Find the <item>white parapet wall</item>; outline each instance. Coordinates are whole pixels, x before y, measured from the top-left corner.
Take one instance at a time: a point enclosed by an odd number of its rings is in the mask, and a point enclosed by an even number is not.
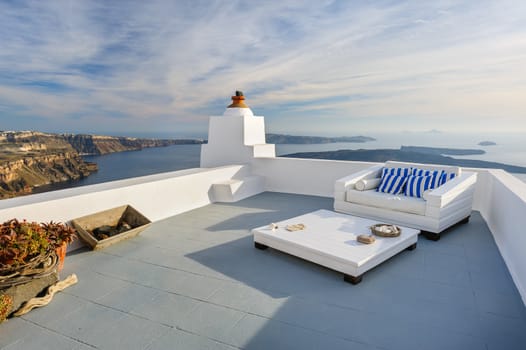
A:
[[[502,170],[487,170],[485,176],[479,179],[478,185],[480,192],[476,205],[492,233],[501,254],[524,302],[526,305],[526,234],[522,223],[526,213],[526,184],[510,174]]]
[[[255,158],[252,163],[253,174],[265,177],[266,190],[268,191],[289,193],[320,196],[325,197],[333,197],[334,191],[334,184],[336,180],[353,173],[363,170],[378,163],[341,161],[312,159],[278,157],[276,158]]]
[[[213,183],[219,182],[246,176],[250,173],[250,167],[239,165],[207,169],[190,169],[92,185],[8,199],[0,201],[0,220],[4,221],[14,218],[40,222],[53,220],[54,221],[66,222],[72,219],[127,204],[132,206],[151,220],[156,221],[212,203],[211,188]]]

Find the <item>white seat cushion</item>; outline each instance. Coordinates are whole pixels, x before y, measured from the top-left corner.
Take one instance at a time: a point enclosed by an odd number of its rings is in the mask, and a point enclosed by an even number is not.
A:
[[[421,198],[409,197],[402,195],[395,195],[384,193],[374,191],[376,190],[360,191],[352,189],[347,190],[346,200],[349,202],[369,206],[388,209],[403,212],[421,215],[425,215],[426,209],[426,201]]]

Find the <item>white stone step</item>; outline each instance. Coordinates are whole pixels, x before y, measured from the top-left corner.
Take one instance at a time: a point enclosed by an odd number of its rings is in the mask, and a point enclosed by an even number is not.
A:
[[[239,179],[230,179],[218,182],[212,184],[212,200],[215,202],[235,202],[248,197],[255,195],[264,191],[264,178],[260,176],[249,176]]]

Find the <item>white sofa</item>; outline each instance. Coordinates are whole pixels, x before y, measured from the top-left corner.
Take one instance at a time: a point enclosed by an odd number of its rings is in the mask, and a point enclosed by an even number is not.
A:
[[[438,240],[442,231],[459,222],[468,222],[471,212],[477,174],[473,172],[463,171],[460,167],[388,161],[384,164],[376,165],[357,173],[352,174],[336,181],[334,191],[334,207],[335,211],[351,214],[384,222],[420,229],[427,238],[434,240]],[[383,167],[390,168],[401,168],[408,167],[429,170],[443,170],[449,173],[455,173],[455,177],[439,187],[425,192],[422,198],[410,197],[403,194],[393,195],[376,191]],[[366,185],[364,191],[364,185],[368,181],[370,186]]]

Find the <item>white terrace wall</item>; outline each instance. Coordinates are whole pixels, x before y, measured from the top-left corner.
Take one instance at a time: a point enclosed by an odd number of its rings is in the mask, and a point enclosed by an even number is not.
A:
[[[526,216],[526,184],[517,178],[502,170],[481,171],[477,185],[480,190],[477,207],[492,233],[501,254],[516,285],[525,305],[526,303],[526,232],[523,228],[523,223]]]
[[[315,159],[295,158],[278,157],[274,158],[253,158],[251,165],[253,174],[265,177],[265,190],[268,191],[320,196],[325,197],[333,197],[334,193],[334,182],[343,177],[380,163],[368,162],[344,161]],[[466,170],[478,173],[478,184],[474,198],[474,210],[480,210],[484,209],[488,210],[487,206],[491,205],[489,195],[486,189],[486,184],[492,175],[486,169],[472,168],[466,168]]]
[[[334,189],[334,184],[337,179],[367,168],[377,163],[308,159],[278,157],[276,158],[255,158],[252,162],[252,170],[254,174],[265,177],[265,189],[268,191],[320,196],[325,197],[333,197]]]
[[[4,200],[0,201],[0,222],[15,218],[40,222],[49,220],[64,222],[79,217],[126,204],[131,205],[151,220],[155,221],[203,206],[211,203],[210,191],[212,183],[223,181],[249,173],[248,166],[235,165],[209,169],[191,169],[129,179],[27,196]]]

